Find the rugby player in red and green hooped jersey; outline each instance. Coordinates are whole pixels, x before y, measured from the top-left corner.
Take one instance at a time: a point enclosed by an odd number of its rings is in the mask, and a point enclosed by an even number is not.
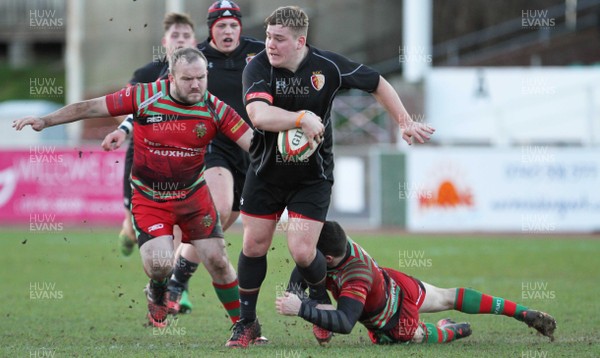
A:
[[[136,85],[106,96],[68,105],[44,117],[26,117],[14,121],[13,126],[17,131],[28,125],[38,131],[47,127],[88,118],[112,116],[134,113],[134,161],[132,171],[132,180],[134,187],[132,202],[132,213],[144,269],[150,280],[148,296],[149,321],[156,327],[166,327],[168,310],[165,301],[166,283],[173,269],[173,225],[178,224],[182,231],[182,241],[192,243],[197,249],[197,253],[202,260],[222,260],[222,284],[237,281],[237,276],[227,256],[220,221],[204,179],[204,150],[217,132],[222,132],[244,149],[248,150],[252,136],[250,128],[234,110],[206,91],[207,63],[201,52],[192,47],[176,50],[172,58],[169,79],[152,83]],[[111,149],[113,144],[121,145],[126,137],[122,135],[115,144],[109,141],[102,142],[106,150]]]
[[[222,0],[212,3],[207,12],[208,38],[196,47],[207,57],[209,74],[208,87],[209,91],[232,108],[250,125],[247,113],[242,100],[242,74],[245,67],[252,57],[264,49],[264,43],[242,35],[242,13],[240,7],[233,1]],[[225,231],[235,222],[239,215],[239,203],[245,180],[249,161],[248,153],[244,151],[226,136],[218,133],[208,147],[205,157],[205,177]],[[177,264],[168,286],[168,303],[173,312],[181,307],[183,312],[191,306],[186,294],[189,280],[199,262],[193,247],[184,244],[177,249]],[[213,285],[222,303],[228,307],[228,312],[234,324],[239,317],[239,297],[238,286],[225,286]],[[261,338],[260,344],[264,344],[266,340]],[[180,306],[178,301],[181,296]]]
[[[242,12],[238,5],[231,1],[220,0],[212,4],[207,11],[208,40],[196,45],[208,61],[209,73],[208,90],[231,107],[249,124],[249,120],[242,99],[242,71],[252,57],[264,49],[264,43],[249,37],[241,36]],[[239,202],[249,161],[248,154],[239,147],[225,135],[218,133],[206,150],[205,159],[206,169],[204,175],[216,208],[219,213],[224,232],[239,217]],[[176,252],[176,265],[168,287],[167,302],[170,313],[189,313],[192,308],[188,292],[189,280],[197,268],[200,261],[193,246],[186,244],[179,246]],[[178,48],[195,46],[194,23],[187,14],[170,13],[165,16],[164,24],[165,32],[162,43],[168,57]],[[239,318],[239,297],[237,283],[223,286],[213,282],[214,289],[233,322]],[[136,71],[130,83],[153,82],[158,78],[163,79],[168,72],[168,62],[165,57],[146,65]],[[126,168],[124,192],[128,212],[131,193],[129,181],[133,155],[133,138],[128,149],[125,164]],[[120,241],[131,248],[125,253],[130,254],[135,239],[132,227],[131,234],[133,242],[127,239]],[[132,127],[132,121],[122,123],[119,129],[128,132]],[[211,276],[213,269],[210,262],[203,262]],[[181,233],[175,230],[176,243],[180,241]],[[131,228],[131,216],[123,222]]]
[[[161,40],[161,44],[164,49],[165,56],[154,54],[151,62],[134,71],[134,73],[128,84],[133,85],[140,83],[148,83],[167,78],[168,74],[168,59],[177,48],[194,47],[197,43],[194,32],[195,24],[187,14],[170,12],[166,14],[163,21],[164,34]],[[131,189],[130,176],[133,157],[133,138],[131,135],[128,146],[124,163],[123,182],[123,193],[125,216],[119,236],[119,246],[124,256],[130,256],[136,243],[135,234],[132,224],[130,208],[131,194]],[[125,131],[128,135],[132,130],[132,117],[130,114],[121,124],[118,130]],[[180,242],[181,234],[177,226],[174,234],[176,243]],[[119,121],[124,120],[120,116]]]
[[[470,323],[456,323],[449,319],[440,320],[437,324],[425,323],[419,320],[419,313],[427,313],[438,312],[452,309],[469,314],[492,314],[508,316],[525,323],[553,341],[556,322],[552,316],[505,299],[485,294],[470,288],[439,288],[390,268],[379,267],[364,249],[349,238],[337,222],[326,221],[319,237],[317,246],[326,258],[327,264],[326,286],[337,302],[337,308],[331,305],[314,305],[312,301],[305,299],[306,284],[297,270],[292,273],[288,290],[283,296],[276,299],[276,306],[278,313],[286,315],[297,315],[327,331],[345,334],[350,333],[357,322],[362,323],[368,330],[371,340],[377,344],[409,342],[420,343],[445,343],[471,335]],[[329,342],[331,335],[324,335],[328,337],[319,343],[323,344]]]

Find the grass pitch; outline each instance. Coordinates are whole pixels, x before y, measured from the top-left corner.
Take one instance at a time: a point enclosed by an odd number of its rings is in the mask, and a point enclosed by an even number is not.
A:
[[[301,319],[279,316],[274,310],[274,298],[284,290],[292,264],[283,235],[279,232],[269,254],[267,278],[262,288],[258,305],[258,314],[263,327],[263,334],[271,340],[271,345],[243,350],[231,350],[224,347],[231,325],[213,290],[207,273],[201,267],[191,282],[191,297],[194,307],[192,314],[179,316],[168,329],[161,330],[145,326],[146,303],[142,290],[147,281],[137,250],[128,258],[122,257],[116,243],[117,229],[91,229],[75,231],[35,232],[3,229],[0,233],[0,264],[2,275],[0,335],[0,357],[150,357],[203,357],[226,356],[271,357],[393,357],[402,355],[415,357],[600,357],[600,306],[599,302],[600,241],[589,237],[477,237],[351,234],[381,265],[400,269],[429,283],[443,287],[466,286],[548,312],[557,319],[556,341],[552,343],[514,319],[489,315],[469,315],[454,311],[420,316],[423,321],[434,322],[445,317],[471,322],[473,330],[471,337],[444,345],[414,345],[374,346],[369,341],[364,328],[358,324],[350,335],[336,335],[330,346],[323,348],[317,345],[309,325]],[[229,253],[235,267],[241,246],[241,234],[228,233]]]

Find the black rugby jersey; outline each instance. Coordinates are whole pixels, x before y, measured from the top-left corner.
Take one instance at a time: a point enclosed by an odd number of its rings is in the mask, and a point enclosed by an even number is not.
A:
[[[379,73],[369,67],[352,61],[338,54],[309,46],[307,54],[295,73],[283,68],[276,68],[270,65],[266,52],[259,53],[248,65],[244,71],[243,79],[244,91],[244,101],[246,105],[254,101],[261,101],[289,111],[309,110],[321,117],[325,126],[325,135],[316,152],[304,162],[296,162],[284,157],[278,152],[276,142],[278,133],[255,129],[250,152],[251,168],[257,176],[270,183],[286,186],[293,186],[299,184],[309,184],[322,180],[333,181],[333,142],[330,115],[333,99],[339,90],[355,88],[371,93],[377,89],[380,77]]]
[[[135,70],[134,74],[132,78],[129,82],[130,85],[134,85],[140,83],[148,83],[153,82],[159,79],[166,78],[168,71],[168,62],[165,57],[159,61],[154,61],[149,63],[142,67]]]
[[[226,103],[232,108],[251,126],[242,98],[242,73],[247,64],[259,53],[264,50],[264,43],[252,38],[241,36],[239,46],[231,53],[227,55],[222,53],[210,46],[208,39],[197,46],[200,51],[204,54],[208,62],[208,91]],[[246,153],[236,144],[224,135],[219,132],[211,144],[211,145],[223,150],[221,152],[246,156]]]
[[[128,84],[132,86],[141,83],[149,83],[154,82],[160,79],[164,79],[167,77],[169,68],[167,58],[165,57],[157,61],[153,61],[135,70],[133,75]],[[129,143],[127,158],[133,158],[133,134],[129,138]],[[129,117],[127,119],[133,126],[133,118]],[[129,173],[126,173],[127,177],[129,177]],[[125,167],[127,170],[127,161]]]

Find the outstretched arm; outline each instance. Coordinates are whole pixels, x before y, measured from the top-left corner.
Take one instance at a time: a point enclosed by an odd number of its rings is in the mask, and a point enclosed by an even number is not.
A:
[[[21,130],[27,125],[31,125],[34,130],[39,131],[43,130],[45,128],[61,124],[68,123],[87,118],[104,117],[110,116],[106,103],[105,97],[100,97],[89,100],[75,103],[66,106],[52,113],[42,117],[36,117],[32,116],[26,117],[20,119],[14,120],[12,126],[17,130]]]
[[[413,137],[421,144],[430,139],[430,135],[434,133],[435,129],[432,127],[423,123],[414,122],[409,115],[396,92],[389,82],[380,76],[380,80],[376,90],[372,94],[380,104],[384,107],[391,117],[395,119],[399,124],[402,131],[402,138],[411,146]]]
[[[261,101],[255,101],[248,104],[246,108],[248,115],[254,126],[258,129],[273,132],[278,132],[297,127],[301,128],[305,135],[310,139],[309,144],[311,148],[317,144],[320,143],[325,130],[325,128],[320,117],[310,111],[298,112],[288,111]]]
[[[333,306],[327,307],[321,307],[322,305],[315,306],[310,304],[310,301],[301,301],[299,297],[293,293],[285,292],[284,296],[276,298],[276,307],[279,314],[286,315],[296,315],[320,327],[333,332],[344,334],[349,334],[352,330],[359,318],[364,308],[364,304],[348,297],[339,297],[337,310]]]

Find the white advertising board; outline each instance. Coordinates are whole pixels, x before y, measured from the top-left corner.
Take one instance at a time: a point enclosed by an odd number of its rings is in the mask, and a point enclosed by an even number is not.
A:
[[[569,68],[559,67],[528,68],[508,67],[506,68],[436,68],[429,71],[425,81],[426,110],[425,120],[437,129],[434,140],[443,143],[481,143],[497,145],[504,145],[534,143],[547,144],[551,143],[600,144],[600,68],[594,67]]]
[[[407,225],[409,230],[424,232],[447,231],[503,231],[529,233],[575,232],[591,232],[600,230],[600,155],[592,149],[569,149],[544,146],[527,146],[513,149],[461,148],[414,149],[407,153],[407,181],[404,194],[407,199]]]

